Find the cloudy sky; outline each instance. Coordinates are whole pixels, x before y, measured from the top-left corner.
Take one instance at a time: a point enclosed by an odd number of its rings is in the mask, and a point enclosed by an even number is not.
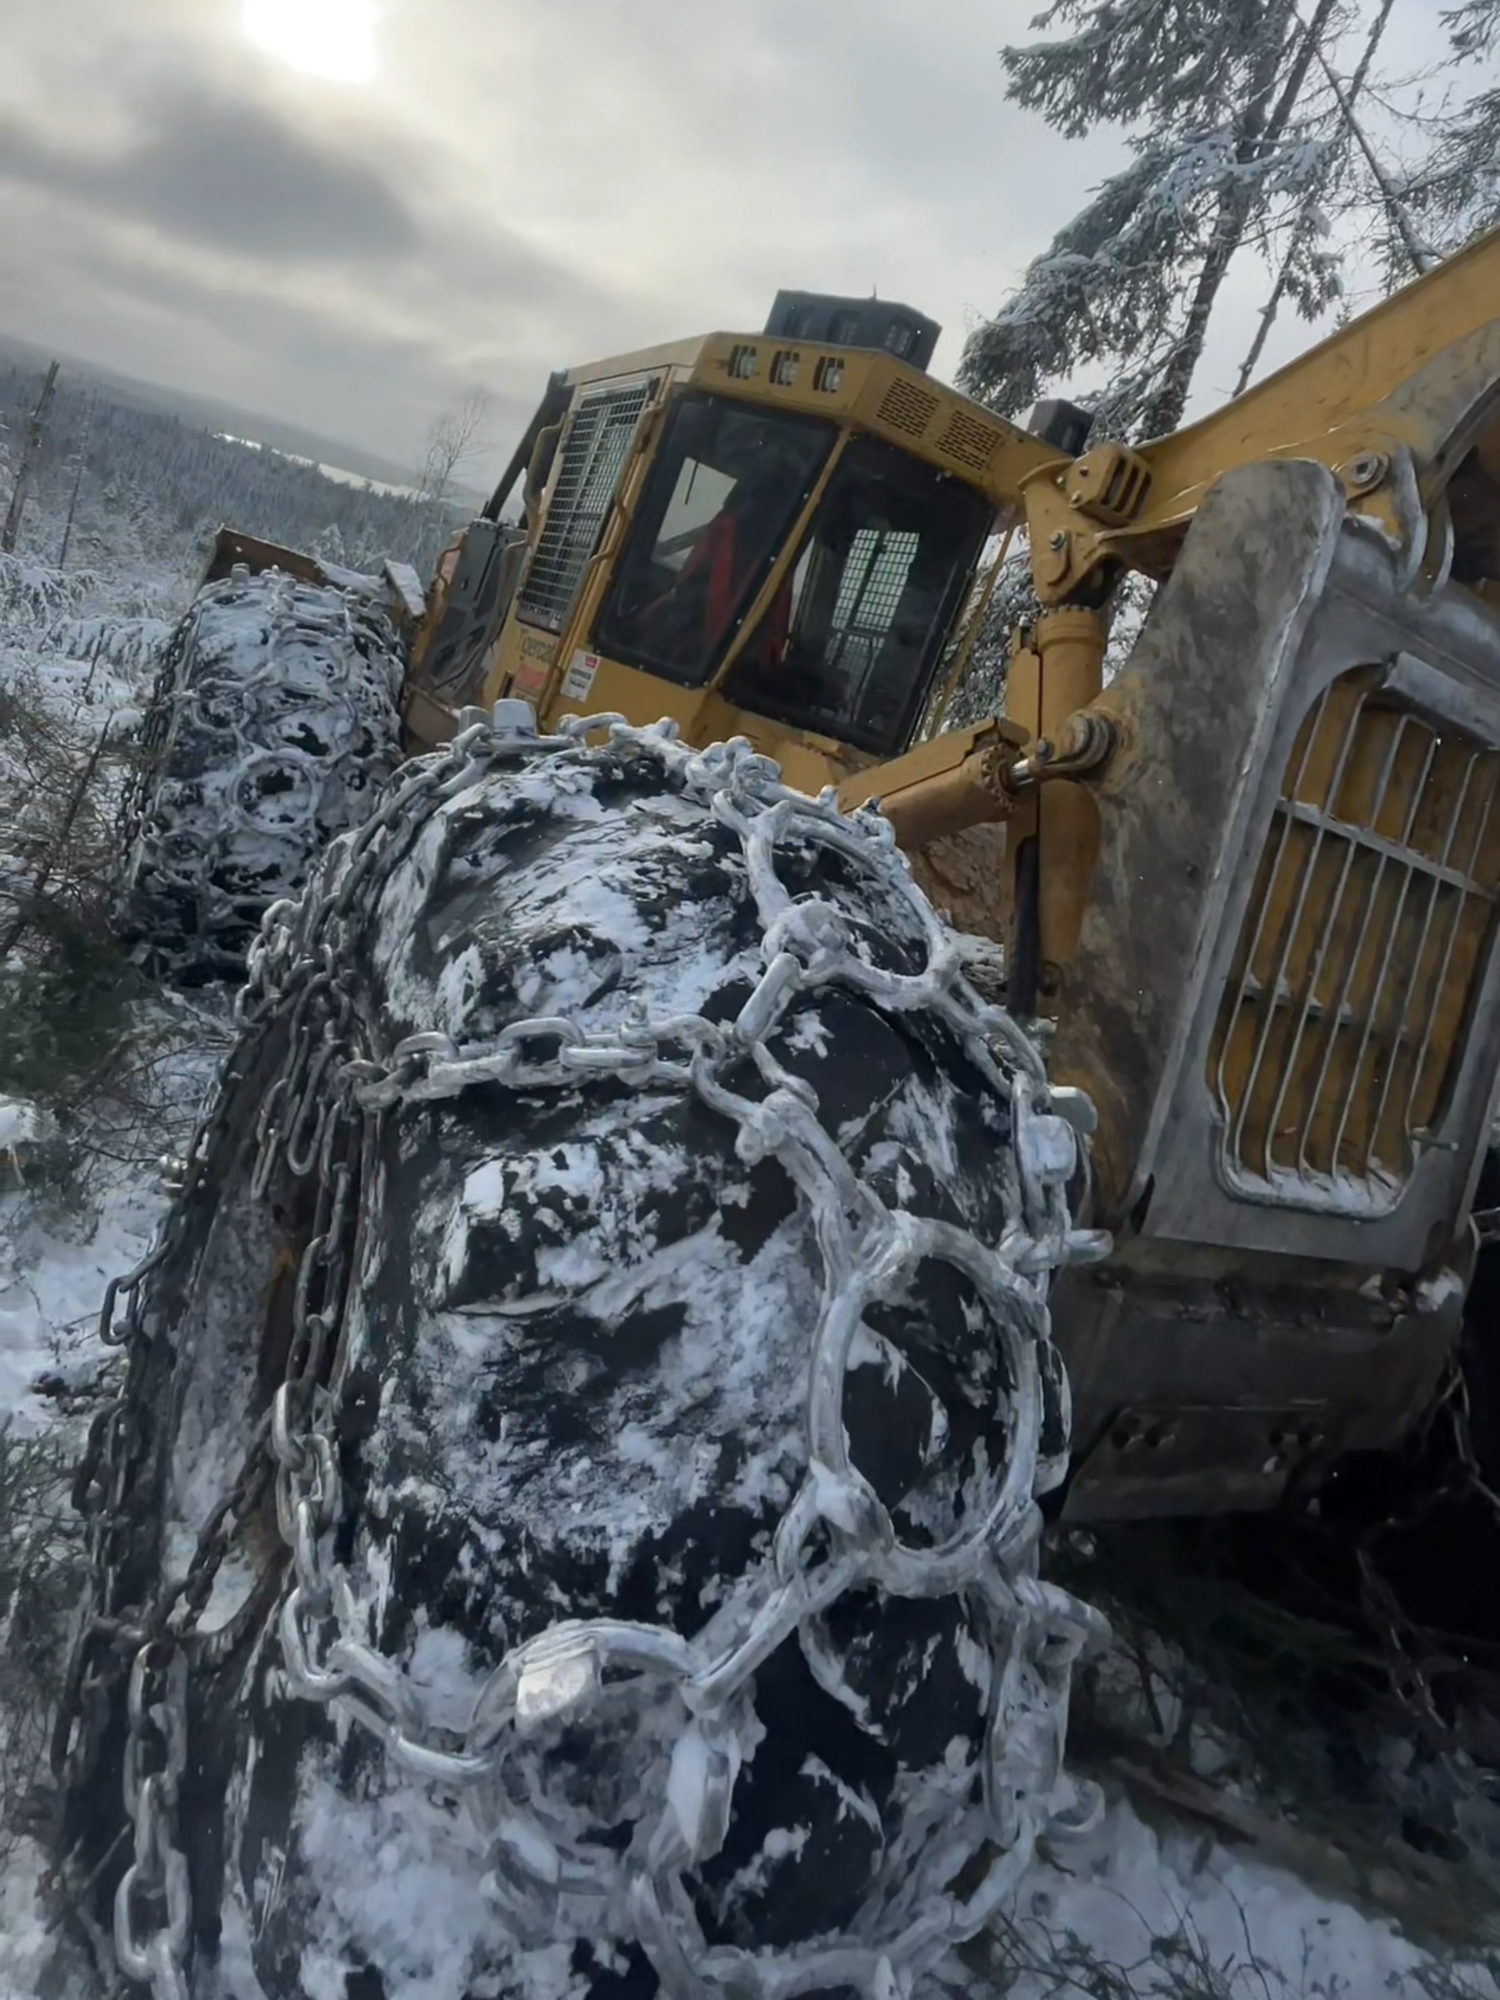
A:
[[[270,414],[411,464],[434,411],[477,381],[497,395],[494,455],[501,458],[553,366],[712,327],[758,327],[778,285],[902,298],[945,324],[936,371],[951,374],[972,316],[994,308],[1026,264],[1124,154],[1116,136],[1069,143],[1005,102],[998,47],[1023,38],[1039,0],[0,0],[6,55],[0,70],[0,329],[145,378]],[[1227,360],[1241,311],[1231,297],[1220,336]]]

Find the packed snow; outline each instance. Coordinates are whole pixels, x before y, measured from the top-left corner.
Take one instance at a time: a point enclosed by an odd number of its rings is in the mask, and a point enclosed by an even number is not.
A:
[[[28,1425],[49,1421],[49,1402],[35,1387],[82,1376],[105,1359],[95,1333],[107,1280],[132,1268],[145,1255],[165,1198],[141,1170],[128,1168],[109,1174],[84,1213],[53,1210],[28,1195],[24,1185],[0,1197],[0,1412]],[[0,1128],[8,1107],[0,1100]]]

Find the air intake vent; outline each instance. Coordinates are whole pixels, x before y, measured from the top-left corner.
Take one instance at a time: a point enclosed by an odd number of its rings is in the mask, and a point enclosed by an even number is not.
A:
[[[953,412],[939,439],[939,448],[957,461],[978,472],[986,470],[1002,434],[999,429],[966,411],[960,409]]]
[[[1375,1216],[1394,1208],[1428,1139],[1447,1113],[1451,1079],[1462,1061],[1475,994],[1489,962],[1500,873],[1500,754],[1445,724],[1441,729],[1380,690],[1378,669],[1359,669],[1331,683],[1310,711],[1292,751],[1220,1011],[1208,1077],[1223,1121],[1221,1158],[1227,1183],[1242,1196],[1351,1215]]]
[[[877,411],[877,421],[914,438],[922,437],[939,406],[939,399],[906,381],[897,379],[887,390]]]

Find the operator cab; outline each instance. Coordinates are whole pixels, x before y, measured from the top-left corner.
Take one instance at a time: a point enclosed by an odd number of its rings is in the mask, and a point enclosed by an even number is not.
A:
[[[571,372],[528,435],[526,547],[503,626],[474,699],[514,693],[532,702],[545,726],[565,712],[619,712],[638,724],[669,716],[697,740],[742,734],[781,761],[789,783],[814,789],[905,750],[921,721],[988,537],[1010,511],[1001,494],[1000,460],[1013,495],[1017,447],[1039,466],[1056,461],[1057,450],[1016,430],[922,372],[940,329],[903,306],[783,292],[762,336],[718,334]]]
[[[816,490],[817,498],[794,556],[733,662],[723,693],[735,707],[883,758],[903,749],[923,703],[943,644],[990,526],[993,511],[984,497],[878,438],[850,438],[829,475],[840,432],[826,420],[745,406],[710,394],[687,392],[672,411],[593,633],[597,651],[687,688],[712,681]]]

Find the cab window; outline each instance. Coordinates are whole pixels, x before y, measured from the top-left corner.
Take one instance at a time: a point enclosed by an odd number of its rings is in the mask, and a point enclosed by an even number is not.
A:
[[[835,427],[823,421],[691,392],[676,402],[596,627],[594,644],[611,657],[689,686],[710,679],[798,518],[835,441]]]
[[[853,442],[836,469],[786,584],[730,673],[726,692],[735,705],[874,754],[891,756],[904,748],[923,706],[937,663],[992,520],[992,507],[974,490],[881,441],[865,438]]]

